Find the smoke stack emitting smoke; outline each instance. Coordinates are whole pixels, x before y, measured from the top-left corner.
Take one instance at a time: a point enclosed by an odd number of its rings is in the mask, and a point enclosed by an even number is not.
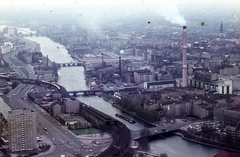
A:
[[[160,15],[164,17],[165,19],[166,20],[172,23],[173,24],[178,24],[182,26],[185,26],[186,25],[186,21],[183,16],[183,15],[180,14],[179,9],[174,3],[171,3],[167,2],[162,4],[160,10],[159,8],[160,12]]]
[[[182,71],[182,87],[187,87],[187,56],[186,52],[187,54],[187,50],[186,35],[186,31],[187,27],[185,26],[183,26],[183,56]]]

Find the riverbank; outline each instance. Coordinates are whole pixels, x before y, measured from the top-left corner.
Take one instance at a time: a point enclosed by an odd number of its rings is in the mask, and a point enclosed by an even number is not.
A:
[[[212,144],[199,141],[200,140],[196,140],[189,138],[186,137],[179,131],[175,132],[174,131],[174,135],[180,136],[181,138],[187,141],[192,142],[198,144],[204,145],[205,146],[209,146],[211,147],[220,149],[228,151],[240,153],[240,150],[233,149],[225,147],[220,146],[216,144]]]
[[[209,147],[204,147],[198,144],[194,144],[187,141],[178,136],[173,136],[163,139],[157,139],[149,143],[149,152],[155,154],[165,153],[172,157],[177,157],[181,156],[188,157],[212,157],[216,154],[221,150],[215,148]],[[85,84],[84,69],[81,67],[67,67],[59,69],[59,77],[58,84],[63,86],[68,90],[88,89]],[[122,114],[117,108],[111,106],[108,102],[104,101],[103,99],[96,96],[81,96],[76,98],[80,101],[93,107],[113,117],[114,117],[116,113]],[[46,41],[48,42],[41,42],[45,39],[42,37],[40,38],[34,38],[37,42],[40,41],[42,47],[48,47],[48,49],[43,49],[44,55],[48,55],[50,59],[56,62],[56,63],[61,62],[62,58],[66,59],[64,63],[71,62],[65,55],[58,55],[61,53],[57,52],[62,49],[61,45],[59,49],[55,48],[59,45],[54,42],[52,43],[47,38]],[[126,122],[126,125],[132,130],[137,130],[141,129],[145,126],[140,122],[133,124]]]
[[[119,105],[117,104],[113,104],[114,107],[122,111],[123,112],[124,112],[142,121],[146,123],[151,126],[155,127],[159,126],[157,124],[153,123],[150,122],[136,115],[135,113],[131,112],[128,111],[124,109]]]
[[[112,103],[112,106],[122,111],[123,112],[128,114],[136,118],[137,119],[142,121],[153,127],[157,127],[158,125],[154,123],[152,123],[138,116],[137,116],[135,112],[131,112],[123,108],[123,107],[112,100],[109,99],[103,95],[101,97],[106,101],[110,103],[111,105]]]

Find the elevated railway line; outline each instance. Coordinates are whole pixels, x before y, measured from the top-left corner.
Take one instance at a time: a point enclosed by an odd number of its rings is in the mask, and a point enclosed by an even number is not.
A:
[[[128,146],[129,142],[131,138],[131,134],[130,130],[126,127],[126,125],[119,121],[118,121],[110,116],[109,116],[102,112],[95,109],[95,108],[88,106],[85,103],[85,110],[92,114],[102,121],[106,123],[105,124],[107,127],[108,131],[112,134],[113,140],[113,141],[109,147],[98,156],[101,157],[110,157],[119,154],[125,150]],[[16,80],[22,83],[33,84],[39,85],[44,84],[55,88],[61,93],[63,97],[70,97],[69,93],[67,92],[65,88],[57,84],[45,81],[37,80],[33,79],[19,78],[10,77],[2,76],[0,74],[0,79],[12,80]]]

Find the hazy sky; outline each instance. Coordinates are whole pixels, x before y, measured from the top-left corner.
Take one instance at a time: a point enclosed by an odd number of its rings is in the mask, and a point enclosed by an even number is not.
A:
[[[123,5],[123,6],[131,4],[132,5],[144,5],[148,4],[155,5],[161,5],[163,2],[163,0],[4,0],[6,1],[1,1],[0,9],[1,8],[7,8],[5,7],[12,8],[20,8],[18,9],[31,8],[48,7],[55,8],[61,6],[88,6],[96,5],[97,6],[114,6]],[[166,1],[163,3],[174,3],[178,4],[183,3],[181,4],[196,3],[206,4],[213,3],[217,4],[226,3],[234,3],[239,5],[240,1],[238,0],[170,0]]]
[[[236,12],[240,12],[240,0],[4,0],[6,1],[1,1],[0,10],[5,10],[4,14],[1,15],[8,18],[8,12],[13,14],[12,16],[21,18],[21,11],[26,19],[31,16],[34,18],[38,15],[43,14],[44,18],[56,16],[63,19],[65,18],[69,19],[71,14],[75,17],[74,21],[79,21],[79,23],[85,23],[89,26],[94,25],[93,28],[99,22],[107,19],[110,17],[126,17],[129,15],[136,15],[141,18],[144,15],[158,15],[168,21],[174,24],[186,25],[186,20],[183,14],[182,6],[190,4],[195,5],[199,9],[201,5],[204,6],[211,6],[210,11],[221,9],[225,14],[234,14],[234,17]],[[227,4],[231,4],[233,9],[225,9]],[[206,9],[204,13],[199,11],[199,16],[208,11]],[[18,11],[15,14],[14,11]]]

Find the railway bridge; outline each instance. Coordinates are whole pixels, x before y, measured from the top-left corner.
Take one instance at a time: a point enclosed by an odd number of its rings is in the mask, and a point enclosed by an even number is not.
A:
[[[69,63],[56,63],[58,66],[63,67],[76,66],[84,66],[84,62],[71,62]]]
[[[97,110],[96,109],[85,104],[83,104],[83,113],[86,114],[90,119],[89,115],[95,118],[93,119],[97,119],[106,125],[106,129],[112,134],[113,140],[113,141],[109,147],[100,154],[99,153],[99,157],[113,156],[116,155],[121,154],[128,146],[131,136],[130,130],[126,127],[126,125],[121,122],[102,112]],[[5,79],[9,81],[12,80],[17,80],[22,83],[32,84],[36,84],[39,85],[44,84],[55,88],[61,93],[63,97],[70,97],[69,93],[67,92],[65,88],[57,84],[45,81],[38,80],[32,79],[20,78],[8,77],[0,75],[0,79]]]

